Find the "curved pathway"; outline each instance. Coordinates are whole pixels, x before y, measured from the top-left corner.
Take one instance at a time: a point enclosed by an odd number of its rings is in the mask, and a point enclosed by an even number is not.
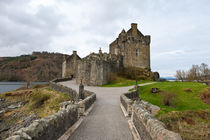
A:
[[[92,110],[89,114],[84,120],[76,131],[74,132],[70,138],[70,140],[133,140],[132,135],[129,128],[127,120],[124,116],[120,108],[120,95],[126,92],[134,86],[126,87],[111,87],[107,88],[103,87],[95,87],[85,86],[85,90],[88,90],[96,93],[97,99],[95,105]],[[70,87],[78,92],[79,89],[74,80],[71,81],[61,82],[59,83],[61,84]],[[141,84],[140,86],[146,85],[152,83],[148,83],[146,84]]]

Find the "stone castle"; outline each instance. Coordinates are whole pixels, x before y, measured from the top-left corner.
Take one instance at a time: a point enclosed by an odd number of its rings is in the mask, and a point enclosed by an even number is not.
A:
[[[118,71],[126,68],[133,67],[144,69],[150,72],[150,35],[143,35],[138,29],[136,23],[132,23],[130,28],[127,32],[123,29],[116,40],[111,43],[109,47],[110,53],[102,53],[101,48],[98,53],[92,53],[84,58],[80,58],[74,50],[72,55],[64,59],[62,67],[62,77],[67,77],[72,76],[76,78],[77,83],[83,82],[83,84],[92,86],[101,85],[107,84],[113,75],[117,73]]]

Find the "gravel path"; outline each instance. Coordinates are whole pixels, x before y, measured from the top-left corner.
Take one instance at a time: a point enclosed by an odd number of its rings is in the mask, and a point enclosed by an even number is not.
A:
[[[127,87],[119,87],[115,88],[111,87],[107,88],[101,87],[93,87],[85,86],[85,90],[88,90],[96,93],[97,99],[94,107],[92,110],[79,127],[73,134],[70,138],[70,140],[132,140],[132,135],[129,128],[127,120],[124,116],[120,108],[120,95],[123,93],[128,91],[133,86]],[[78,85],[76,85],[74,80],[70,81],[62,82],[60,83],[66,86],[70,87],[78,92]],[[148,84],[141,84],[141,86],[146,85]],[[147,83],[150,84],[152,83]]]

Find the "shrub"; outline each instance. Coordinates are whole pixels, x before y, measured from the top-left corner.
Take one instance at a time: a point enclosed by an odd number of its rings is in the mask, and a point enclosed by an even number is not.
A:
[[[192,90],[188,88],[183,91],[187,92],[192,92]]]
[[[118,72],[118,74],[119,76],[134,80],[136,79],[139,80],[148,80],[149,77],[150,78],[152,74],[151,73],[150,69],[138,68],[132,67],[128,67]]]
[[[170,106],[175,105],[176,98],[178,98],[175,96],[177,95],[171,92],[163,92],[162,97],[163,95],[163,104],[167,106]]]

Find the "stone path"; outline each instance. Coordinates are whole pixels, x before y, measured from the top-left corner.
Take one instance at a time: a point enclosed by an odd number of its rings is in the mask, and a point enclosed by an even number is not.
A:
[[[133,86],[127,87],[119,87],[115,88],[109,87],[110,88],[98,87],[93,87],[85,86],[85,90],[88,90],[96,93],[97,99],[94,107],[90,113],[84,120],[79,127],[73,134],[70,138],[70,140],[132,140],[132,135],[129,128],[128,124],[128,120],[124,117],[122,112],[120,108],[120,95],[123,93],[127,92]],[[66,86],[70,87],[78,92],[78,85],[76,85],[74,80],[70,81],[62,82],[60,83]],[[146,85],[148,84],[152,84],[153,83],[148,83],[146,84],[141,84],[140,86]]]

